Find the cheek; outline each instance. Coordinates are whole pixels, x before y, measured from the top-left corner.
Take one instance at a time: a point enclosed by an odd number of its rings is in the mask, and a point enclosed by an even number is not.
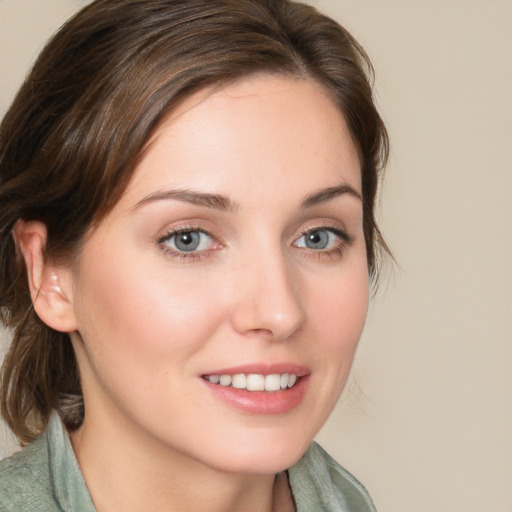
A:
[[[105,259],[106,264],[99,267],[93,265],[91,261],[102,261],[97,258],[85,261],[82,270],[82,283],[76,309],[79,319],[79,330],[91,358],[100,365],[107,366],[107,361],[114,362],[120,371],[123,367],[140,374],[144,369],[143,361],[163,371],[171,356],[173,362],[185,361],[204,344],[219,322],[220,312],[210,306],[216,303],[213,291],[209,293],[202,280],[179,274],[157,266],[138,272],[134,271],[137,267],[127,256]],[[109,260],[116,264],[108,264]]]
[[[350,369],[354,354],[365,323],[367,313],[369,294],[368,272],[365,263],[365,258],[341,269],[338,275],[326,283],[324,289],[312,288],[309,295],[310,317],[318,334],[318,343],[322,348],[320,352],[325,365],[333,369],[340,379],[345,379]]]
[[[342,264],[331,274],[329,279],[322,279],[323,286],[309,286],[308,295],[309,327],[304,342],[304,350],[309,349],[314,370],[311,382],[311,401],[309,411],[309,417],[313,424],[315,432],[321,427],[335,406],[346,383],[352,364],[356,348],[365,323],[368,304],[368,275],[364,254],[349,264]]]

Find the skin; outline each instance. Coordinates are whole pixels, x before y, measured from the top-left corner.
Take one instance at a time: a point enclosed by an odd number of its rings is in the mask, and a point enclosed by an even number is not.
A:
[[[152,139],[124,195],[104,220],[89,234],[72,268],[43,268],[36,260],[44,244],[45,230],[36,224],[18,226],[16,237],[28,264],[41,276],[30,281],[36,297],[36,310],[47,323],[70,332],[79,363],[86,407],[84,427],[72,435],[72,444],[98,511],[119,510],[269,511],[295,509],[284,471],[299,459],[331,412],[346,382],[366,315],[368,296],[368,275],[362,220],[360,161],[342,115],[323,89],[313,81],[258,75],[221,89],[195,95],[164,121]],[[308,386],[303,400],[288,412],[269,415],[249,414],[230,405],[211,393],[201,376],[213,370],[252,363],[284,363],[298,364],[308,369]],[[183,257],[170,234],[175,229],[202,230],[200,250]],[[222,195],[232,203],[227,209],[195,204],[169,190]],[[330,238],[326,249],[306,247],[304,233],[319,229]],[[335,186],[338,193],[304,203],[305,198]],[[336,233],[347,233],[349,242]]]

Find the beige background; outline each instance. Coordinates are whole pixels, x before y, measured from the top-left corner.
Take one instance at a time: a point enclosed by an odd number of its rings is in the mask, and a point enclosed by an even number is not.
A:
[[[318,0],[314,3],[344,24],[364,46],[375,63],[377,94],[392,140],[392,155],[383,192],[382,227],[400,265],[390,272],[373,304],[348,393],[319,437],[328,450],[368,486],[380,512],[512,512],[512,202],[512,0]],[[43,41],[83,2],[68,0],[0,0],[0,110],[4,111]],[[11,450],[11,445],[0,436],[0,454]]]

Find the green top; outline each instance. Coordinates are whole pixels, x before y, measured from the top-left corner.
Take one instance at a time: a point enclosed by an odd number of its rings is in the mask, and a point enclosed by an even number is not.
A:
[[[0,462],[0,511],[33,512],[96,512],[75,456],[68,436],[57,414],[53,414],[46,431],[35,441],[13,456]],[[373,504],[365,488],[349,473],[339,465],[316,443],[312,443],[309,449],[297,464],[288,470],[289,478],[298,512],[376,512]]]

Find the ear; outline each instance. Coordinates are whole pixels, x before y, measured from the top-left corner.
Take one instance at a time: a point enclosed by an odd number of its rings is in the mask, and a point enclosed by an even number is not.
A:
[[[47,229],[44,223],[37,221],[28,221],[18,220],[13,229],[13,235],[16,246],[26,265],[29,287],[34,309],[41,320],[50,327],[58,331],[72,332],[78,329],[73,307],[72,282],[71,270],[63,266],[58,266],[45,258],[45,249],[47,238]]]

